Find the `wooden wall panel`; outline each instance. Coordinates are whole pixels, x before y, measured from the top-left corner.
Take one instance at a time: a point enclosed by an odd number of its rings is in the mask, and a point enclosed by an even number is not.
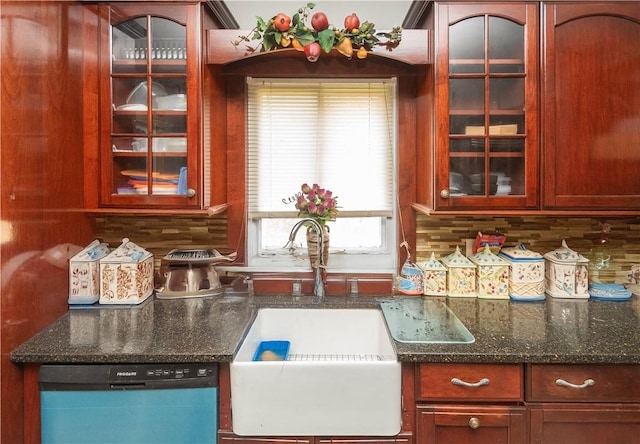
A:
[[[82,211],[82,165],[82,39],[77,31],[85,18],[82,7],[73,2],[59,1],[25,2],[3,0],[0,9],[2,23],[0,93],[2,112],[0,116],[0,166],[2,180],[0,184],[0,259],[1,267],[0,290],[1,396],[0,441],[10,443],[24,442],[26,438],[23,433],[23,407],[29,409],[29,400],[23,398],[22,367],[12,364],[9,359],[11,350],[44,327],[67,310],[68,280],[68,258],[89,242],[94,232],[92,223]]]

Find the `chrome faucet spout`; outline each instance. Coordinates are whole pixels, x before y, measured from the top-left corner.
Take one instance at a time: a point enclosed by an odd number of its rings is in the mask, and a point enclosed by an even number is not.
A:
[[[324,267],[324,262],[325,260],[323,256],[324,244],[324,231],[322,226],[315,220],[311,218],[304,218],[300,220],[293,226],[289,236],[289,239],[285,247],[292,251],[294,242],[297,233],[302,226],[306,225],[310,225],[318,235],[319,243],[319,262],[317,267],[315,267],[315,272],[314,295],[320,298],[324,298],[325,292],[324,283],[322,277],[322,270]]]

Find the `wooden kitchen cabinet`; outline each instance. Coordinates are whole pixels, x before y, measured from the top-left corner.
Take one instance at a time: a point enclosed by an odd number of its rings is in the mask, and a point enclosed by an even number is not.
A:
[[[640,59],[638,49],[640,38],[640,2],[572,2],[543,4],[543,58],[542,113],[543,209],[640,210],[640,104]]]
[[[416,444],[459,443],[525,443],[527,434],[526,410],[523,404],[523,370],[521,365],[515,364],[419,364],[417,371],[416,394],[417,406],[416,429]]]
[[[87,188],[97,190],[97,207],[200,209],[204,203],[202,147],[200,118],[201,88],[200,72],[201,8],[198,4],[153,4],[114,3],[100,6],[99,45],[99,117],[100,127],[98,160],[99,175],[87,177]]]
[[[436,3],[435,8],[435,29],[437,45],[435,49],[435,158],[434,209],[533,208],[538,207],[538,159],[539,153],[538,126],[538,5],[534,3],[501,3],[476,4]]]
[[[529,415],[531,444],[599,444],[604,442],[619,443],[640,443],[640,366],[634,365],[531,365],[527,367],[526,384],[526,398]]]

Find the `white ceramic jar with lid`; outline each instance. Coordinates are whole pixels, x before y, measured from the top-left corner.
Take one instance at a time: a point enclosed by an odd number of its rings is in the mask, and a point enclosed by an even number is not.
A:
[[[523,301],[537,301],[545,299],[545,268],[543,256],[539,253],[529,250],[522,243],[511,247],[504,247],[498,255],[510,263],[509,295],[511,299]]]
[[[589,260],[580,254],[568,247],[567,243],[563,239],[561,247],[544,255],[545,263],[545,269],[546,293],[555,298],[570,298],[574,299],[578,298],[589,299],[588,284],[588,268]]]

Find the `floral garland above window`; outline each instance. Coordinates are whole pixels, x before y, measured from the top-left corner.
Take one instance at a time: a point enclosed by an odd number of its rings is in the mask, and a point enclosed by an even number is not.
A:
[[[314,62],[318,60],[322,51],[328,54],[333,48],[350,59],[355,54],[358,59],[365,59],[374,46],[384,45],[389,51],[400,43],[402,28],[398,26],[393,28],[390,32],[377,32],[374,24],[367,21],[361,22],[357,14],[353,13],[345,17],[343,30],[329,24],[329,18],[322,12],[317,12],[311,15],[310,24],[306,24],[311,11],[315,7],[315,3],[307,3],[306,7],[301,7],[292,17],[282,12],[266,21],[257,16],[257,26],[246,36],[239,36],[237,41],[232,42],[237,48],[244,41],[261,40],[261,45],[255,48],[247,45],[249,51],[254,52],[261,47],[263,51],[267,51],[292,47],[299,51],[303,51],[309,61]]]

